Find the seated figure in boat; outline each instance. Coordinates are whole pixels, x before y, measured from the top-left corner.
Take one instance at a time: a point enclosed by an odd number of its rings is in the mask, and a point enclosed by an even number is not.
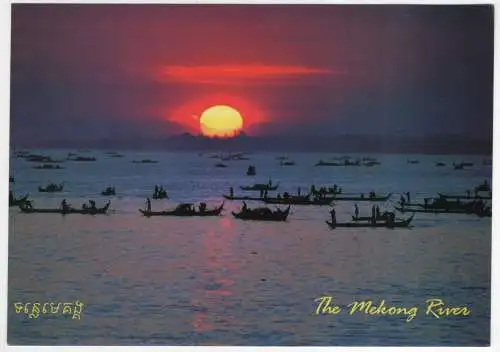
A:
[[[199,211],[200,213],[204,213],[206,210],[206,205],[207,207],[206,203],[202,202],[203,203],[200,203],[199,207]]]

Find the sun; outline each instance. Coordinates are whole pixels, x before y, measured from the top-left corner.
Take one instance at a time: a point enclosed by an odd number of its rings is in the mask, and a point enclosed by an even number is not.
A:
[[[237,110],[227,105],[215,105],[205,110],[200,117],[200,128],[203,135],[211,137],[233,137],[243,128],[243,118]]]

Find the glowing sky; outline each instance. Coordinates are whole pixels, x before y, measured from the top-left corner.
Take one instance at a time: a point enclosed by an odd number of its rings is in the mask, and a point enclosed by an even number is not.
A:
[[[233,106],[245,116],[245,131],[255,134],[386,134],[419,135],[445,133],[457,133],[483,137],[491,135],[493,55],[492,6],[227,6],[109,5],[32,5],[14,4],[12,18],[11,130],[13,141],[76,138],[154,138],[184,132],[199,133],[199,121],[195,120],[208,106],[220,104]]]

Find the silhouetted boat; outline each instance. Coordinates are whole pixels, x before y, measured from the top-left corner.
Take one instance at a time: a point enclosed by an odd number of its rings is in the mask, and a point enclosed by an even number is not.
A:
[[[290,197],[288,198],[267,198],[263,199],[264,202],[268,204],[273,204],[296,205],[328,205],[332,203],[332,202],[329,198],[324,199],[320,198],[311,200],[307,197],[308,198],[300,197]]]
[[[106,214],[110,205],[109,201],[104,207],[100,208],[89,208],[81,209],[69,208],[64,210],[60,208],[48,209],[38,209],[26,206],[25,203],[19,206],[20,210],[24,213],[57,213],[65,215],[66,214],[78,214],[91,215]]]
[[[147,159],[143,159],[141,160],[133,160],[132,163],[150,164],[155,164],[159,162],[156,160]]]
[[[435,165],[436,167],[440,167],[445,166],[445,164],[441,162],[437,162]]]
[[[18,206],[23,204],[27,202],[29,197],[29,196],[27,193],[26,195],[20,198],[15,198],[9,199],[9,206]]]
[[[491,200],[492,198],[492,196],[491,195],[487,196],[472,195],[472,194],[468,196],[467,195],[459,194],[449,194],[439,193],[438,191],[438,195],[443,198],[452,199],[468,199],[472,200],[476,199],[483,200]]]
[[[243,220],[271,221],[286,221],[290,211],[290,205],[283,211],[279,209],[273,211],[268,208],[263,208],[249,209],[243,210],[238,213],[232,211],[232,214],[235,218]]]
[[[254,165],[250,165],[247,170],[246,174],[249,176],[253,176],[256,175],[256,167]]]
[[[55,169],[65,169],[59,165],[45,164],[42,165],[39,165],[32,168],[35,169],[51,170]]]
[[[217,163],[215,166],[215,167],[220,168],[226,168],[228,165],[221,163]]]
[[[96,161],[96,158],[94,157],[87,157],[81,156],[77,156],[73,158],[68,158],[68,160],[82,162],[91,162]]]
[[[265,199],[260,197],[242,196],[232,196],[232,197],[228,195],[223,195],[224,198],[230,200],[240,200],[257,201],[262,201]]]
[[[256,191],[265,190],[272,191],[277,190],[277,189],[279,186],[279,181],[277,184],[273,186],[271,182],[271,184],[255,184],[251,186],[240,186],[240,189],[246,191]]]
[[[412,220],[413,220],[414,214],[409,218],[402,221],[396,221],[392,223],[392,224],[386,221],[385,222],[367,223],[356,222],[340,223],[333,224],[332,222],[327,220],[326,222],[332,230],[338,228],[405,228],[409,227]]]
[[[317,166],[343,166],[344,164],[333,162],[328,162],[321,160],[320,160],[314,165]]]
[[[101,195],[105,196],[109,196],[116,195],[115,187],[107,187],[106,189],[101,192]]]
[[[150,211],[139,209],[139,210],[143,215],[148,217],[151,216],[170,216],[189,217],[198,216],[196,217],[215,216],[219,216],[222,211],[224,206],[224,201],[220,206],[214,209],[201,211],[192,210],[195,206],[191,203],[183,203],[178,205],[175,210],[167,211]]]
[[[374,202],[387,201],[392,195],[392,193],[390,193],[384,196],[370,196],[364,197],[344,196],[336,196],[325,198],[330,200],[331,201],[367,201]]]
[[[463,209],[416,209],[404,208],[396,206],[395,209],[402,213],[418,213],[441,214],[471,214],[476,215],[482,217],[491,217],[491,211],[492,210],[488,209],[484,211],[479,211],[468,209],[467,210]]]
[[[295,162],[293,161],[281,161],[280,164],[282,166],[294,166],[295,164]]]

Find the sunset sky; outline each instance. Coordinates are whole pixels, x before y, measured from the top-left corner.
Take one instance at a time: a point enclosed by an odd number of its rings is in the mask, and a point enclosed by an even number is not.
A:
[[[240,111],[244,121],[243,130],[252,135],[295,135],[378,134],[421,135],[447,133],[487,138],[492,134],[493,60],[493,9],[489,6],[241,6],[103,5],[30,5],[14,4],[12,8],[11,129],[13,142],[55,138],[102,139],[147,137],[156,138],[186,132],[198,134],[200,130],[199,118],[204,110],[214,105],[228,105]]]

